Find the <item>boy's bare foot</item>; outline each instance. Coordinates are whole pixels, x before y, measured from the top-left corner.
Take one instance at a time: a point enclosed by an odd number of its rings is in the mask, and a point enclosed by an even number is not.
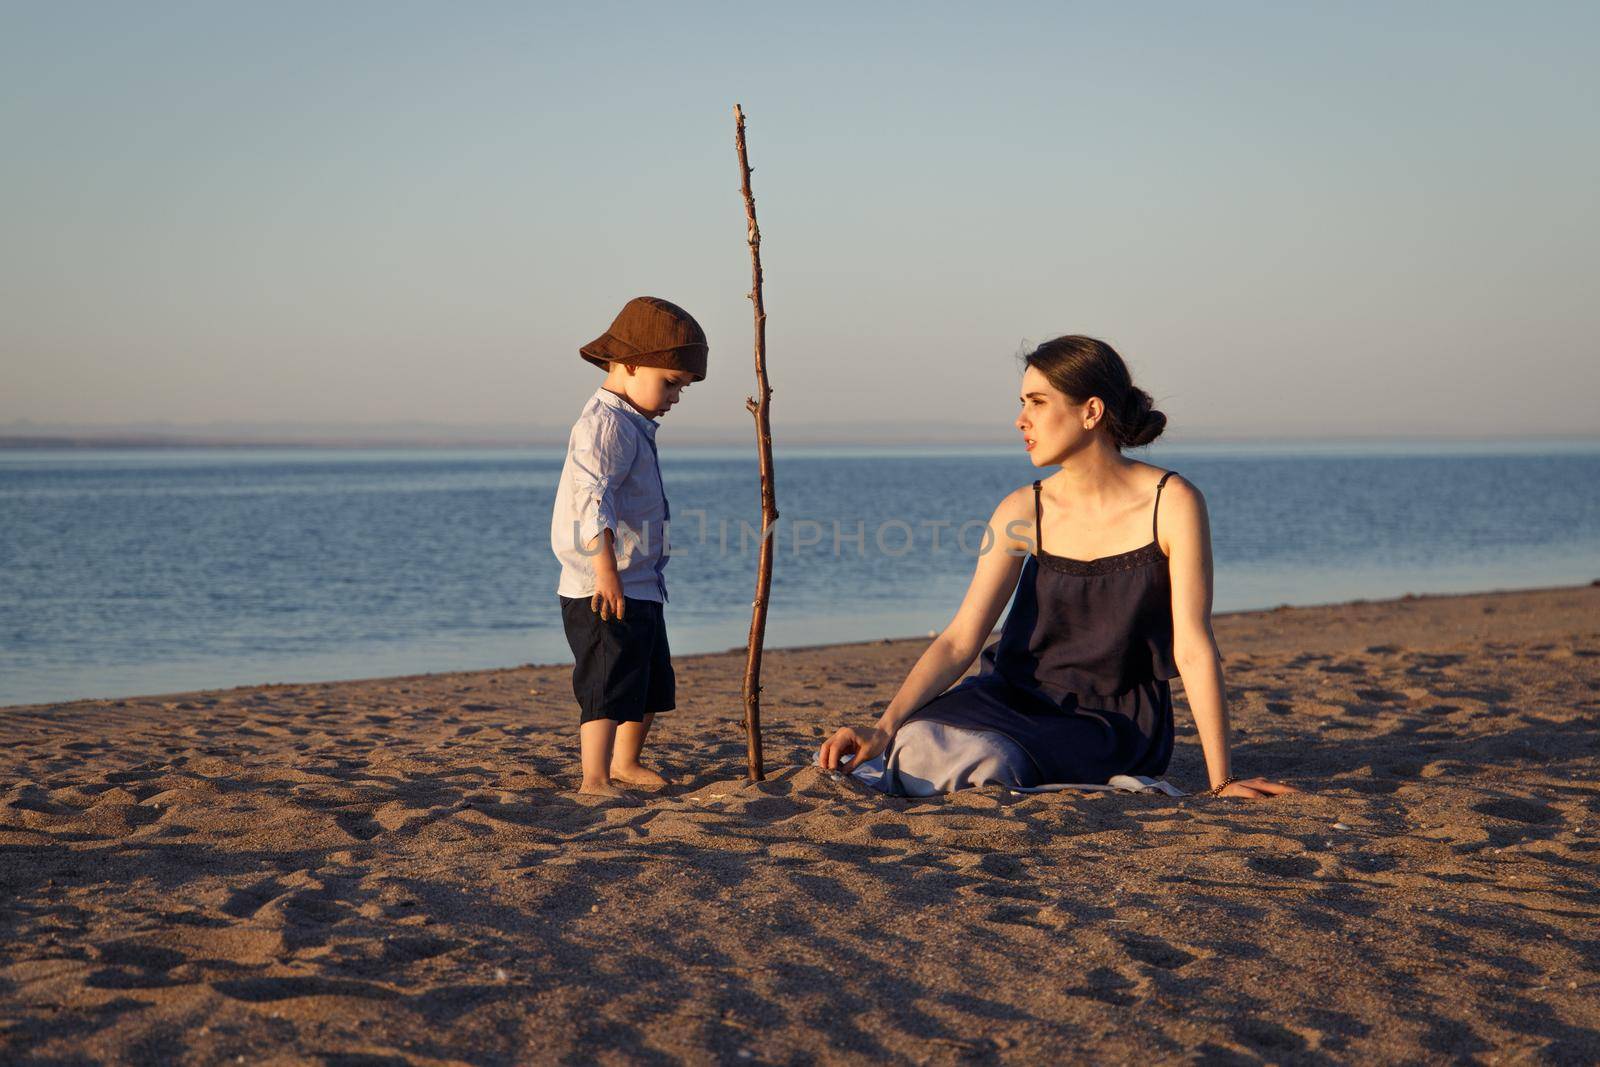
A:
[[[651,769],[636,763],[630,766],[612,766],[610,773],[612,779],[631,786],[657,788],[666,786],[668,782],[663,776]]]
[[[626,797],[627,793],[610,782],[593,783],[585,781],[578,791],[582,794],[615,797],[619,798]]]

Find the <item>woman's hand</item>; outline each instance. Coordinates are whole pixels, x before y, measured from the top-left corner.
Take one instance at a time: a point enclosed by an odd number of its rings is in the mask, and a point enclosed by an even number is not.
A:
[[[1297,793],[1301,791],[1286,784],[1258,777],[1245,780],[1237,780],[1226,785],[1218,795],[1224,797],[1234,796],[1245,797],[1266,797],[1286,793]]]
[[[842,727],[819,749],[819,761],[825,769],[838,770],[846,757],[853,756],[845,770],[851,772],[886,749],[891,738],[887,732],[874,726],[861,730],[850,727]]]

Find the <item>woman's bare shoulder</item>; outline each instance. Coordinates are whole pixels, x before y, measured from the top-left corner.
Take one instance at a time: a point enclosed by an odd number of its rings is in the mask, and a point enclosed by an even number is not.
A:
[[[1176,470],[1163,473],[1165,480],[1162,490],[1162,501],[1165,506],[1169,501],[1181,506],[1203,506],[1204,500],[1201,490],[1191,481]]]
[[[1178,471],[1145,461],[1129,458],[1128,462],[1135,484],[1148,487],[1152,492],[1164,477],[1166,480],[1163,492],[1169,490],[1178,482],[1182,480],[1182,476]]]
[[[1034,492],[1032,483],[1010,491],[999,503],[995,510],[995,516],[1007,520],[1022,517],[1032,518]]]
[[[1189,544],[1200,544],[1208,525],[1205,500],[1199,488],[1178,473],[1174,472],[1166,480],[1159,499],[1158,528],[1163,551],[1171,555],[1174,539]]]

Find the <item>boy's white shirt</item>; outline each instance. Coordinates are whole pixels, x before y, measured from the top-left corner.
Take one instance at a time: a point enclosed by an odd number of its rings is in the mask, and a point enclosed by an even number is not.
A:
[[[565,597],[588,598],[596,592],[595,551],[583,548],[604,529],[612,529],[619,576],[625,597],[662,602],[668,600],[663,570],[667,562],[666,527],[669,512],[655,447],[656,422],[635,411],[627,400],[601,386],[587,402],[571,432],[566,457],[556,491],[551,528],[552,549],[562,565],[558,593]]]

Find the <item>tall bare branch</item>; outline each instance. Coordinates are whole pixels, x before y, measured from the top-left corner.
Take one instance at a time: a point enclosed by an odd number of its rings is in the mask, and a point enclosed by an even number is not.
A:
[[[763,274],[760,255],[760,238],[746,145],[745,118],[739,104],[734,107],[737,152],[741,171],[741,186],[747,218],[747,240],[752,260],[752,287],[747,296],[752,301],[754,320],[754,355],[758,397],[747,397],[746,407],[754,415],[759,458],[762,525],[756,592],[752,607],[743,694],[748,750],[748,773],[751,781],[763,781],[764,773],[760,725],[761,663],[773,563],[774,530],[779,514],[776,504],[769,413],[771,390],[767,381],[765,341],[766,316],[763,300]]]

